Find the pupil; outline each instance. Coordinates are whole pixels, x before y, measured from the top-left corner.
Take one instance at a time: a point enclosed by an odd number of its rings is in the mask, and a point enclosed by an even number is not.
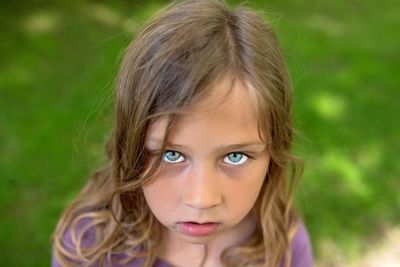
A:
[[[178,156],[179,157],[178,153],[173,151],[169,151],[167,154],[167,157],[171,160],[177,160]]]
[[[242,157],[242,155],[238,153],[233,153],[230,155],[230,159],[232,162],[236,162],[240,161],[240,160]]]

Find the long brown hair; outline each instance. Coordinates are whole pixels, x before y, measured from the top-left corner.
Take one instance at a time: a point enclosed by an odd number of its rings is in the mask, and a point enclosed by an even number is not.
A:
[[[165,139],[176,118],[175,114],[204,95],[213,83],[225,77],[230,77],[232,81],[244,83],[254,97],[254,103],[257,108],[260,133],[266,138],[271,159],[267,176],[253,210],[257,216],[257,228],[252,237],[242,246],[226,249],[222,255],[221,262],[226,266],[278,266],[284,257],[286,265],[290,265],[290,241],[296,227],[296,219],[291,204],[293,189],[299,175],[298,160],[290,154],[292,139],[291,102],[291,84],[274,31],[259,13],[241,6],[231,10],[222,0],[187,0],[173,2],[151,20],[126,50],[116,84],[116,117],[115,126],[106,147],[109,162],[103,169],[96,171],[72,204],[64,211],[53,236],[55,258],[64,266],[74,266],[77,262],[88,267],[96,263],[102,265],[114,260],[127,262],[140,257],[144,266],[152,266],[156,260],[159,242],[162,237],[160,223],[154,218],[143,197],[142,185],[150,179],[156,170],[159,159],[148,169],[149,154],[144,144],[150,123],[162,115],[168,114],[170,119]],[[92,241],[86,244],[89,235]]]

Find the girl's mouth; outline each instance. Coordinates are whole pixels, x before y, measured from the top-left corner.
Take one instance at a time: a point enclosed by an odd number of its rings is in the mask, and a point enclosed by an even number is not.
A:
[[[191,222],[181,222],[177,224],[179,231],[180,231],[185,234],[192,236],[206,236],[211,234],[216,231],[220,223],[212,222],[203,223]]]

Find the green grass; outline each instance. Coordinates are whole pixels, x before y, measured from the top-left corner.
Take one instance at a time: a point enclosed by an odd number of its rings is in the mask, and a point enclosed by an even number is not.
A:
[[[399,163],[400,135],[398,100],[400,96],[398,70],[400,42],[398,36],[400,8],[390,1],[276,1],[252,1],[250,5],[269,14],[279,36],[292,74],[295,91],[294,113],[296,126],[300,134],[295,147],[295,152],[304,159],[306,170],[298,190],[297,203],[311,234],[317,258],[323,263],[333,263],[334,259],[326,258],[324,248],[327,243],[334,245],[338,253],[348,259],[361,258],[369,242],[379,240],[380,233],[387,227],[400,227]],[[62,210],[85,182],[90,172],[103,162],[103,143],[112,124],[111,98],[114,80],[121,54],[131,37],[146,19],[158,9],[161,3],[142,1],[134,5],[121,1],[110,4],[92,4],[86,1],[69,3],[65,1],[17,3],[0,3],[0,20],[2,27],[0,47],[0,217],[0,266],[45,266],[49,264],[50,252],[50,236]]]

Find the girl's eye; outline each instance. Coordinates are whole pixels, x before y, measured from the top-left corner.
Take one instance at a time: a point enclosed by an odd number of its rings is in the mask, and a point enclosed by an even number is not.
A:
[[[165,152],[163,156],[163,160],[168,163],[178,163],[184,161],[184,156],[179,152],[171,150],[169,150]]]
[[[224,162],[225,163],[233,165],[239,165],[243,164],[248,160],[248,156],[245,155],[245,154],[238,152],[233,152],[226,155],[223,160]]]

